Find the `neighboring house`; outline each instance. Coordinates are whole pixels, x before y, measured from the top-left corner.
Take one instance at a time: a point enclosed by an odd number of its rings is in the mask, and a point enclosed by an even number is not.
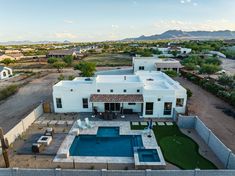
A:
[[[132,75],[99,75],[96,77],[89,78],[79,77],[71,81],[61,81],[53,86],[53,95],[54,109],[56,113],[83,112],[91,112],[95,109],[99,112],[112,112],[128,114],[131,113],[138,113],[141,117],[148,118],[172,118],[174,109],[179,113],[185,113],[187,97],[186,90],[178,83],[162,72],[152,71],[154,72],[143,71],[139,71]]]
[[[5,50],[5,54],[12,54],[21,53],[21,51],[19,50]]]
[[[13,75],[12,70],[12,69],[7,67],[1,66],[0,67],[0,80],[3,79],[11,77]]]
[[[46,56],[49,57],[53,57],[62,58],[66,56],[72,56],[76,58],[77,56],[78,58],[78,54],[80,51],[75,50],[77,49],[69,49],[67,50],[55,50],[49,51],[48,55]]]
[[[149,57],[133,57],[133,68],[134,72],[143,70],[146,71],[159,71],[170,70],[174,70],[178,73],[179,73],[179,69],[183,67],[182,66],[179,61],[178,61],[174,59],[167,58]]]
[[[171,54],[171,52],[175,51],[179,52],[179,55],[184,55],[188,54],[192,52],[192,49],[188,48],[184,48],[173,46],[165,48],[155,48],[162,52],[163,55],[167,54]]]

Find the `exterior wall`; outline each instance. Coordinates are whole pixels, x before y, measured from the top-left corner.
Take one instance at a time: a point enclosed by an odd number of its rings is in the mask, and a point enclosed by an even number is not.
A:
[[[133,66],[134,72],[139,71],[139,66],[144,66],[144,70],[147,71],[145,70],[150,71],[156,71],[155,62],[156,64],[156,58],[152,59],[151,58],[143,59],[137,59],[133,58]]]
[[[198,117],[190,116],[179,116],[178,119],[177,123],[180,128],[192,128],[196,130],[199,135],[210,148],[223,164],[225,168],[230,169],[235,169],[235,154],[220,141],[212,131],[208,128],[206,126]]]
[[[143,170],[108,170],[104,169],[100,170],[81,170],[69,169],[71,170],[58,168],[56,169],[33,169],[13,168],[0,168],[0,176],[20,176],[18,175],[30,176],[34,175],[41,176],[46,176],[44,175],[52,176],[78,176],[76,175],[83,176],[154,176],[206,176],[231,176],[235,175],[235,170],[149,170],[151,169]]]
[[[3,136],[8,139],[9,144],[13,143],[17,137],[18,138],[23,132],[25,132],[32,123],[39,117],[43,114],[43,108],[41,103],[37,108],[36,108],[29,114],[16,125],[9,131]]]
[[[150,90],[145,88],[143,82],[127,82],[123,83],[119,82],[98,82],[94,80],[88,83],[81,83],[77,84],[75,80],[72,84],[70,80],[71,86],[55,85],[53,88],[53,95],[54,109],[56,113],[82,112],[92,112],[93,107],[97,107],[98,112],[104,112],[104,102],[100,103],[93,103],[89,101],[91,94],[142,94],[144,99],[143,106],[143,112],[142,116],[148,118],[172,118],[173,114],[173,109],[177,110],[180,114],[185,112],[186,102],[187,97],[186,90],[181,88],[173,89],[174,88],[169,89],[159,88],[156,90]],[[142,108],[141,103],[136,103],[136,105],[129,105],[126,103],[124,103],[124,109],[133,109],[133,112],[142,112]],[[145,115],[145,108],[146,102],[153,102],[154,106],[152,115]],[[172,110],[170,115],[164,115],[164,106],[165,102],[172,102]],[[184,102],[183,107],[176,107],[176,98],[183,98]],[[56,98],[61,98],[62,102],[62,108],[57,108],[56,103]],[[82,98],[88,98],[88,108],[83,108]],[[163,79],[167,81],[167,84],[174,84],[176,83],[167,76],[164,76]],[[122,107],[122,102],[118,102],[121,103]],[[113,92],[109,91],[112,90]],[[123,91],[126,90],[126,92]],[[139,90],[139,92],[136,91]],[[129,102],[130,103],[134,102]]]

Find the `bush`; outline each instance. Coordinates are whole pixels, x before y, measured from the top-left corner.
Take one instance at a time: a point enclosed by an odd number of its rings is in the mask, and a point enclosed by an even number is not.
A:
[[[0,101],[5,99],[14,94],[18,91],[19,87],[16,85],[11,85],[1,90],[0,91]]]
[[[213,74],[219,71],[220,70],[222,69],[217,65],[213,64],[203,64],[200,69],[199,72],[202,73],[209,74]]]
[[[51,57],[50,59],[49,57],[47,62],[50,64],[52,64],[61,60],[61,59],[55,57]]]
[[[191,90],[189,88],[185,89],[187,90],[187,98],[188,98],[192,97],[192,93],[193,94]]]

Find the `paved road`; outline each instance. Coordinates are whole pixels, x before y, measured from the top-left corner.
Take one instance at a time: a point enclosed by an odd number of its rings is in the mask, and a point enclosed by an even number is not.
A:
[[[235,60],[229,59],[221,59],[222,61],[222,69],[228,72],[228,74],[233,75],[235,74]]]
[[[178,81],[185,87],[190,89],[193,93],[193,95],[188,102],[189,107],[189,111],[190,109],[192,115],[196,115],[211,129],[222,142],[234,152],[235,152],[235,120],[233,117],[229,116],[222,112],[223,111],[217,107],[224,107],[232,109],[235,111],[235,109],[223,101],[196,85],[182,78],[177,78],[177,82]]]
[[[3,127],[5,133],[11,129],[13,127],[23,118],[29,113],[37,106],[39,105],[41,101],[48,99],[50,99],[52,94],[52,87],[58,80],[59,73],[51,73],[46,76],[38,79],[34,80],[25,86],[19,89],[19,91],[14,95],[10,97],[6,100],[0,103],[0,126]],[[72,70],[70,70],[62,73],[65,75],[67,74],[70,75],[74,73]]]

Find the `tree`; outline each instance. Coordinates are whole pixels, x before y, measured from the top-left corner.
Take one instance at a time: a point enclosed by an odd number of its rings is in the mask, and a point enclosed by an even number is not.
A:
[[[73,61],[73,56],[69,55],[71,56],[65,56],[63,59],[64,62],[69,66],[71,66]]]
[[[47,59],[49,60],[47,62],[51,64],[52,64],[61,60],[61,59],[55,57],[51,57]]]
[[[83,61],[76,65],[74,67],[75,70],[79,70],[81,71],[81,75],[85,77],[91,77],[93,76],[95,71],[96,71],[96,65],[95,63],[87,62]]]
[[[53,63],[53,67],[56,68],[59,73],[60,73],[65,66],[66,66],[66,63],[62,61],[58,61]]]
[[[16,63],[14,62],[16,61],[9,58],[6,58],[0,62],[5,63],[3,64],[8,65],[12,63]]]
[[[219,71],[220,70],[222,69],[217,65],[211,64],[203,64],[200,69],[199,72],[203,74],[213,74]]]

